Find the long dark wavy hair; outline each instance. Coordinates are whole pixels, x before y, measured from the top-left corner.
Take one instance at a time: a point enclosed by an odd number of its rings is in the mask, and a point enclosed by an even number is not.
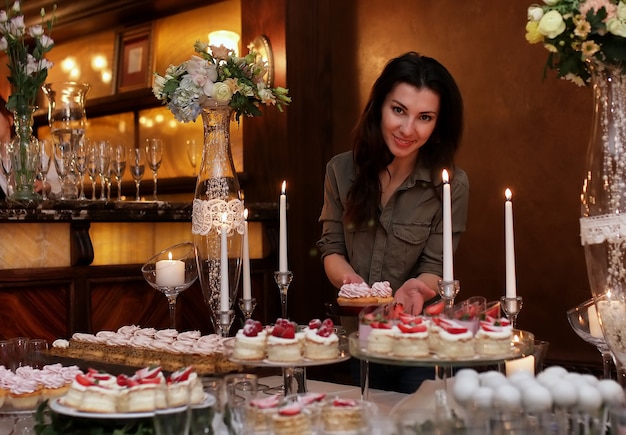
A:
[[[415,52],[408,52],[388,62],[383,71],[372,87],[370,97],[355,129],[353,151],[353,156],[356,168],[355,180],[347,195],[346,219],[357,227],[376,218],[382,189],[380,184],[379,175],[394,159],[383,138],[381,128],[382,106],[386,97],[398,83],[405,83],[420,89],[428,89],[436,93],[440,98],[440,111],[438,115],[435,128],[431,136],[419,150],[417,163],[431,169],[432,179],[444,168],[452,169],[454,165],[454,156],[460,144],[463,128],[463,103],[461,94],[455,81],[446,68],[433,58],[423,56]]]

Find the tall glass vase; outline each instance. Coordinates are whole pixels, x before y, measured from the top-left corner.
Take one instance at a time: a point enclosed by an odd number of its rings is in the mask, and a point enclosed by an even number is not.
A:
[[[15,179],[15,188],[14,192],[11,196],[12,199],[20,201],[40,200],[41,198],[35,191],[35,182],[38,170],[39,160],[40,157],[38,140],[33,135],[33,115],[35,108],[31,106],[17,107],[14,112],[14,126],[16,134],[11,143],[12,156],[11,156],[14,179]]]
[[[224,325],[224,312],[232,309],[236,298],[241,268],[243,230],[244,226],[243,214],[244,208],[239,184],[232,157],[230,137],[230,124],[233,110],[227,105],[216,105],[209,108],[204,108],[201,114],[204,128],[204,138],[202,160],[197,180],[193,205],[192,224],[192,231],[198,251],[199,278],[205,302],[209,308],[213,325],[216,332],[227,335],[233,319],[232,313],[225,319],[230,324]],[[222,302],[221,283],[222,272],[226,274],[228,281],[227,307]],[[227,264],[222,264],[221,257],[222,228],[225,228],[227,251]]]
[[[587,170],[582,189],[581,232],[581,241],[584,248],[588,278],[605,338],[615,360],[620,382],[626,387],[626,113],[626,75],[622,68],[596,63],[590,63],[593,85],[593,122],[587,157]]]
[[[80,143],[84,139],[86,123],[85,97],[90,88],[90,84],[71,82],[47,83],[41,88],[48,99],[48,119],[51,133],[55,146],[60,151],[54,155],[71,155],[69,168],[59,175],[62,183],[62,199],[74,199],[78,197],[77,179],[80,175],[76,168],[76,152]]]

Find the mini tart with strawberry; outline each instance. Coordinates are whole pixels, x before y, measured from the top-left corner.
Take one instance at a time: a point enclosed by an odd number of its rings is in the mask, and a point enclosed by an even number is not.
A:
[[[301,404],[296,402],[292,402],[279,408],[278,411],[271,416],[271,433],[277,435],[282,435],[303,434],[301,435],[313,434],[311,418],[309,412],[305,410]]]
[[[323,406],[321,412],[321,421],[323,433],[360,433],[367,428],[367,422],[362,403],[349,399],[336,398]]]
[[[281,400],[279,394],[259,398],[249,401],[246,410],[246,427],[253,433],[268,433],[270,429],[269,422],[270,417],[277,413]]]
[[[266,352],[267,333],[263,326],[258,320],[247,319],[242,329],[238,330],[235,338],[232,356],[234,359],[243,360],[264,360]]]
[[[117,377],[117,383],[121,388],[117,405],[117,412],[146,412],[151,411],[157,408],[157,401],[161,407],[163,407],[165,401],[162,400],[162,395],[158,401],[160,395],[159,392],[163,390],[165,385],[165,379],[161,372],[161,367],[151,367],[139,370],[133,376],[129,376],[122,374]]]
[[[90,368],[86,374],[77,374],[73,381],[66,395],[58,399],[62,405],[73,408],[79,411],[99,413],[113,413],[117,412],[117,404],[121,388],[117,383],[117,378],[107,373],[97,371]]]
[[[469,358],[474,356],[474,336],[470,329],[453,320],[439,318],[438,327],[439,325],[439,345],[437,349],[437,355],[441,357],[453,359]]]
[[[267,340],[266,352],[268,360],[274,362],[295,362],[300,361],[302,357],[301,352],[301,344],[300,339],[296,337],[296,324],[286,319],[279,318],[272,328]]]
[[[507,355],[511,350],[511,340],[513,335],[512,326],[508,320],[504,318],[497,319],[487,316],[485,320],[480,321],[479,329],[475,336],[475,352],[479,355],[493,356],[496,355]]]
[[[424,357],[429,355],[429,345],[428,341],[429,335],[429,331],[428,322],[424,320],[421,316],[416,316],[411,318],[404,316],[397,325],[392,328],[393,332],[393,343],[392,352],[395,357],[403,358]]]
[[[394,338],[394,332],[392,328],[393,325],[386,319],[382,319],[379,321],[370,322],[369,326],[371,327],[366,343],[366,348],[368,352],[373,354],[388,355],[392,353]]]
[[[339,355],[339,338],[335,332],[333,322],[329,317],[322,322],[318,319],[314,319],[309,322],[307,330],[305,334],[305,338],[304,357],[314,360],[327,360],[336,359]]]

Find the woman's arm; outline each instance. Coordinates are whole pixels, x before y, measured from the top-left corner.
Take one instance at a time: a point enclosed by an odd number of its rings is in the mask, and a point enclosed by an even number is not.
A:
[[[340,288],[344,284],[364,282],[364,279],[358,275],[346,260],[344,256],[339,254],[334,253],[325,256],[323,261],[325,272],[329,280],[336,288]]]

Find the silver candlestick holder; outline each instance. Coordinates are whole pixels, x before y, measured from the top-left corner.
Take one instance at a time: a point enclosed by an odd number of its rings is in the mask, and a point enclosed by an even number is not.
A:
[[[240,298],[239,301],[239,307],[241,311],[244,316],[244,320],[248,320],[251,319],[253,311],[254,311],[257,303],[256,302],[256,298],[252,298],[248,299]]]
[[[522,308],[523,304],[523,300],[521,296],[509,297],[503,296],[500,300],[501,307],[510,323],[513,328],[517,327],[516,326],[516,320],[518,315]]]
[[[460,290],[460,284],[459,280],[454,280],[450,281],[438,280],[438,288],[440,297],[446,302],[445,311],[447,315],[451,313],[454,305],[454,301],[456,296]]]
[[[293,278],[293,273],[290,271],[280,272],[282,271],[275,271],[274,274],[275,281],[278,287],[280,295],[282,312],[282,318],[287,318],[287,295],[289,287]]]
[[[217,330],[216,332],[223,337],[228,337],[230,329],[234,320],[234,310],[228,310],[226,311],[220,311],[216,312],[215,319]]]

